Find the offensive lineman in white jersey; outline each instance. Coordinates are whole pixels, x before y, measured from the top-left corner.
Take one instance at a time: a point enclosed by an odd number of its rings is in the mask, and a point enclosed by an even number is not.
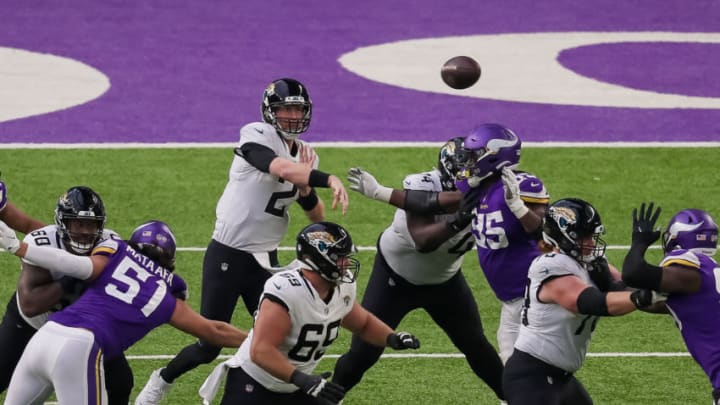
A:
[[[348,197],[345,189],[338,177],[317,170],[319,159],[311,147],[297,138],[309,128],[312,112],[312,102],[304,85],[294,79],[284,78],[272,82],[264,91],[262,108],[263,122],[248,123],[240,131],[240,138],[229,173],[229,180],[217,205],[215,229],[204,257],[200,314],[209,319],[229,322],[241,295],[246,308],[251,315],[255,312],[264,283],[271,275],[269,269],[277,264],[277,247],[287,231],[289,223],[288,207],[294,202],[298,202],[311,222],[321,221],[324,217],[324,205],[315,192],[316,187],[332,188],[333,194],[332,208],[342,205],[343,214],[347,211]],[[200,340],[185,348],[163,368],[154,371],[136,400],[136,405],[159,404],[176,378],[202,364],[212,362],[219,354],[221,349]]]
[[[41,267],[30,261],[23,259],[16,293],[9,304],[0,329],[0,342],[6,343],[3,347],[4,353],[1,363],[12,373],[28,343],[39,328],[45,324],[51,311],[57,311],[73,303],[84,291],[86,285],[84,281]],[[55,224],[46,226],[29,233],[25,237],[23,241],[31,245],[65,250],[75,255],[87,256],[95,245],[117,234],[105,228],[106,214],[102,200],[98,194],[88,187],[76,186],[69,189],[58,198],[55,213]],[[125,357],[120,356],[104,363],[104,369],[107,379],[108,400],[110,405],[128,404],[133,385],[132,371]],[[2,380],[0,392],[5,390],[10,382]]]
[[[454,215],[418,214],[398,208],[391,225],[381,233],[373,269],[361,305],[394,329],[408,313],[419,308],[424,309],[445,332],[464,355],[472,370],[502,399],[502,363],[497,352],[485,336],[477,304],[461,270],[463,255],[475,245],[469,222],[455,231],[446,223],[453,220]],[[463,137],[449,139],[440,149],[437,169],[428,172],[408,175],[403,182],[404,189],[431,192],[445,192],[455,190],[455,179],[459,169],[455,152],[462,147]],[[349,350],[336,363],[333,380],[348,390],[359,383],[364,373],[378,361],[384,348],[369,344],[355,335]],[[360,184],[354,179],[356,171],[350,170],[351,184]]]
[[[605,242],[600,238],[604,230],[599,214],[591,204],[579,199],[569,198],[559,200],[549,206],[543,223],[543,240],[553,247],[553,251],[540,256],[533,261],[529,270],[522,315],[522,323],[513,353],[506,363],[503,378],[503,387],[509,405],[578,405],[593,404],[592,399],[582,384],[573,375],[582,365],[599,316],[612,316],[623,315],[638,309],[645,309],[665,298],[650,290],[618,291],[602,292],[590,277],[591,262],[604,255]],[[616,270],[612,270],[615,280],[620,278]]]
[[[339,225],[327,222],[319,222],[306,227],[298,234],[296,247],[297,257],[297,268],[276,273],[265,283],[253,329],[234,357],[216,367],[199,392],[207,404],[215,397],[223,375],[228,374],[221,404],[288,405],[338,404],[343,399],[345,390],[339,385],[327,380],[329,373],[314,376],[313,371],[329,346],[337,339],[341,325],[375,346],[389,346],[397,350],[419,348],[419,341],[412,335],[405,332],[395,333],[391,328],[356,303],[356,279],[360,263],[350,256],[356,251],[349,233]]]

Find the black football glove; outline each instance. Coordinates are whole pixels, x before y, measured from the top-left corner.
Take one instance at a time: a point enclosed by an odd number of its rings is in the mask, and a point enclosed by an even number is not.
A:
[[[466,228],[471,223],[475,216],[474,211],[478,204],[480,199],[481,193],[479,189],[475,188],[463,195],[463,199],[458,210],[447,222],[448,227],[454,231],[459,232]]]
[[[331,375],[330,371],[319,375],[311,375],[295,369],[290,378],[290,382],[298,387],[307,395],[316,398],[322,403],[333,404],[337,404],[341,402],[345,395],[345,389],[340,385],[332,382],[328,380]]]
[[[644,309],[659,302],[666,301],[667,299],[667,294],[659,293],[655,291],[647,289],[639,289],[641,290],[636,290],[631,293],[630,298],[634,305],[639,309]]]
[[[633,209],[633,219],[632,244],[635,245],[648,247],[660,238],[660,231],[654,227],[662,209],[659,207],[653,212],[654,203],[650,202],[646,211],[645,203],[641,203],[639,214],[637,209]]]
[[[390,347],[396,350],[414,349],[418,349],[420,346],[420,341],[413,335],[407,332],[396,332],[388,335],[386,342],[388,347]]]

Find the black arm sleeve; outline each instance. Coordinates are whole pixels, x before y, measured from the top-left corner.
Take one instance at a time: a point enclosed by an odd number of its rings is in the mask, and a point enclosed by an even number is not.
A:
[[[276,153],[266,146],[250,142],[244,144],[239,148],[234,149],[235,154],[245,159],[246,161],[259,170],[265,173],[269,173],[269,168],[270,164],[275,157],[277,157]]]
[[[312,188],[310,193],[306,196],[302,196],[298,198],[297,203],[302,207],[304,211],[310,211],[315,208],[319,201],[317,194],[314,188]]]
[[[421,215],[428,215],[443,214],[445,212],[439,203],[439,193],[437,192],[414,190],[405,190],[406,194],[404,204],[404,210]]]
[[[577,301],[577,305],[579,313],[589,315],[606,316],[610,315],[608,310],[606,296],[608,295],[594,287],[588,287],[579,294]]]
[[[632,245],[624,260],[622,270],[622,279],[629,287],[641,288],[659,291],[662,278],[662,268],[657,266],[651,265],[644,260],[645,246],[638,246]]]

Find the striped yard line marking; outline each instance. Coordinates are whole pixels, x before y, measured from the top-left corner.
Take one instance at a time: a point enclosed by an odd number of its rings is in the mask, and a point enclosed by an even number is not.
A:
[[[604,352],[600,353],[588,353],[586,357],[611,358],[656,358],[679,357],[690,357],[689,352]],[[381,355],[381,358],[392,359],[423,358],[437,358],[441,359],[452,358],[464,358],[465,356],[460,353],[430,353],[408,354],[391,353]],[[133,360],[169,360],[175,357],[175,355],[128,355],[126,359]],[[339,358],[340,354],[326,354],[323,358]],[[223,360],[233,357],[230,355],[221,355],[217,358]]]
[[[177,248],[178,251],[199,252],[203,252],[207,249],[204,247],[181,247]],[[627,250],[631,247],[628,245],[609,245],[605,248],[608,250]],[[376,251],[376,246],[358,246],[358,251]],[[277,249],[280,251],[295,251],[296,247],[282,246]],[[648,247],[651,249],[661,249],[661,246],[657,245]]]
[[[149,149],[166,148],[234,148],[237,143],[185,143],[170,142],[166,143],[0,143],[0,149],[132,149],[145,148]],[[523,148],[559,148],[578,147],[601,148],[671,148],[720,147],[720,142],[523,142]],[[426,147],[437,148],[444,143],[440,142],[314,142],[310,144],[315,148],[331,147],[342,148],[386,148],[409,147]]]

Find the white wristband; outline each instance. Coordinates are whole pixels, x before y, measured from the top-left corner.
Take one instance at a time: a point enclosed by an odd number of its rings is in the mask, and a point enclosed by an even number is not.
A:
[[[86,256],[77,256],[60,249],[48,247],[42,247],[28,244],[24,258],[28,261],[41,267],[54,270],[78,279],[84,280],[88,279],[92,275],[93,267],[92,260]]]
[[[388,203],[390,199],[392,194],[393,189],[388,187],[378,185],[378,187],[373,196],[374,199]]]

